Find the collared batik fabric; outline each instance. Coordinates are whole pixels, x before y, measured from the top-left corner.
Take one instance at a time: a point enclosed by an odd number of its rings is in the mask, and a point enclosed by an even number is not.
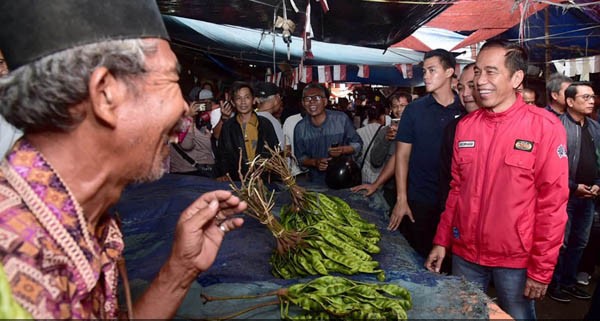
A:
[[[72,319],[94,319],[117,318],[117,262],[123,250],[122,235],[114,220],[107,216],[100,221],[95,231],[91,231],[79,205],[58,174],[37,150],[25,140],[20,140],[0,165],[0,259],[10,283],[12,294],[17,302],[37,319],[65,318]]]

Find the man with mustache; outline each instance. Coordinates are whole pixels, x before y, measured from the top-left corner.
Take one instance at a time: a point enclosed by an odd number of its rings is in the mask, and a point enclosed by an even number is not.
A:
[[[124,247],[123,238],[115,220],[108,212],[129,183],[156,180],[165,172],[170,141],[177,141],[178,124],[189,109],[179,87],[178,64],[156,3],[152,1],[95,1],[71,0],[41,1],[0,2],[0,47],[12,72],[0,80],[0,113],[11,123],[25,132],[0,163],[0,258],[11,293],[1,292],[3,300],[10,296],[35,319],[116,319],[119,315],[117,298],[118,264]],[[171,255],[147,290],[129,310],[129,317],[144,319],[168,319],[172,317],[199,273],[208,269],[213,262],[226,232],[242,225],[243,219],[228,217],[244,210],[247,205],[228,191],[215,191],[202,195],[182,213],[177,223]]]

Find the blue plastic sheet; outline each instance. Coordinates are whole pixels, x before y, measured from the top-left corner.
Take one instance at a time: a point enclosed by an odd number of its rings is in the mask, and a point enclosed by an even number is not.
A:
[[[168,175],[156,182],[128,187],[115,208],[122,218],[126,245],[125,256],[134,298],[139,295],[155,276],[170,253],[175,225],[181,212],[202,193],[218,189],[229,189],[228,184],[199,177],[176,175]],[[408,244],[399,232],[387,232],[387,210],[377,197],[368,199],[359,194],[353,194],[346,190],[334,191],[308,187],[313,190],[341,197],[365,218],[379,227],[382,234],[380,245],[382,252],[374,256],[386,273],[386,282],[398,284],[407,288],[413,297],[413,309],[408,312],[409,318],[416,319],[434,318],[455,319],[465,318],[472,319],[487,318],[487,297],[469,283],[456,277],[449,277],[428,272],[423,266],[423,259]],[[201,293],[216,296],[254,295],[267,292],[309,279],[284,280],[275,278],[270,271],[269,258],[276,244],[274,237],[264,226],[252,218],[246,216],[244,227],[227,234],[215,263],[209,270],[200,275],[185,299],[177,314],[180,318],[212,318],[229,314],[262,302],[274,301],[274,297],[259,300],[221,301],[202,304]],[[273,305],[242,315],[239,319],[279,319],[279,306]],[[280,186],[273,185],[278,189],[276,215],[281,205],[291,202],[288,193]],[[377,282],[374,275],[361,274],[349,277],[360,281]]]

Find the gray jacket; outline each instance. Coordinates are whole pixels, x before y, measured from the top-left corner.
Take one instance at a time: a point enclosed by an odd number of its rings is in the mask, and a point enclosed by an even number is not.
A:
[[[581,139],[581,131],[582,127],[570,116],[568,112],[566,112],[559,117],[566,130],[567,138],[567,149],[569,169],[569,188],[571,192],[576,191],[577,185],[575,181],[576,173],[580,157]],[[594,143],[597,162],[597,168],[600,168],[600,124],[596,121],[589,117],[585,117],[588,124],[587,128],[591,135]],[[595,184],[600,186],[600,178],[597,178]]]

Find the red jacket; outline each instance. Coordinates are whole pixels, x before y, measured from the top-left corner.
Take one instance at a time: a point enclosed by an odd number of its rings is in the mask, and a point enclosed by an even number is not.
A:
[[[546,284],[550,282],[564,234],[565,225],[567,220],[566,205],[568,198],[568,166],[566,150],[566,132],[559,119],[544,109],[525,104],[519,95],[517,101],[507,111],[495,114],[483,108],[468,115],[458,124],[454,141],[451,190],[434,239],[434,244],[452,248],[452,252],[466,260],[483,266],[513,268],[527,268],[528,277]]]

